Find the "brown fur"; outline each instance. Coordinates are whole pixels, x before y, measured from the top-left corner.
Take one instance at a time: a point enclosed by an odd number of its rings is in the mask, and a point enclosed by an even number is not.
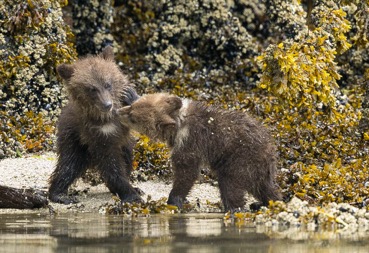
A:
[[[118,195],[124,201],[142,201],[135,189],[129,184],[129,176],[132,166],[132,151],[134,142],[129,133],[129,129],[121,123],[116,113],[117,109],[124,105],[130,104],[138,97],[132,85],[114,62],[114,55],[111,47],[106,47],[99,56],[91,56],[78,60],[73,65],[64,64],[57,66],[58,74],[65,80],[65,86],[69,95],[69,103],[63,109],[58,122],[57,143],[58,161],[55,169],[50,178],[49,197],[51,201],[68,204],[76,201],[74,198],[67,196],[68,187],[85,172],[87,168],[94,167],[99,171],[104,181],[111,192]]]
[[[267,206],[269,200],[280,200],[281,196],[274,182],[276,166],[276,151],[268,132],[259,122],[244,113],[236,111],[227,111],[214,106],[208,106],[203,103],[179,98],[175,96],[163,93],[142,96],[132,104],[119,110],[123,122],[133,129],[147,135],[151,138],[167,142],[171,150],[171,157],[174,173],[173,188],[170,193],[168,203],[181,207],[184,200],[198,177],[201,166],[208,166],[217,174],[222,201],[226,210],[233,210],[244,206],[244,195],[246,190]]]

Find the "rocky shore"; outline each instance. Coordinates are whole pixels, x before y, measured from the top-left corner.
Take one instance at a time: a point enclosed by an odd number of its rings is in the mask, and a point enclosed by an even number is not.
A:
[[[272,203],[269,208],[263,208],[257,212],[241,212],[233,214],[226,213],[224,216],[225,224],[251,225],[263,230],[268,233],[274,234],[278,232],[278,236],[290,238],[298,236],[311,237],[314,232],[325,230],[332,232],[332,235],[338,236],[350,236],[369,237],[369,209],[365,206],[361,208],[345,203],[330,203],[320,206],[313,206],[295,197],[287,203],[279,202]],[[21,158],[8,158],[0,161],[0,170],[2,174],[0,181],[0,185],[4,185],[19,188],[33,188],[46,191],[48,184],[47,180],[54,168],[57,154],[50,152],[39,155],[31,155]],[[93,186],[80,179],[72,185],[72,191],[76,192],[77,197],[80,202],[76,204],[65,205],[53,203],[49,203],[49,208],[45,208],[29,210],[0,209],[0,215],[6,213],[47,213],[51,210],[56,213],[95,213],[99,215],[106,213],[109,206],[116,206],[116,199],[103,184]],[[205,213],[222,212],[219,207],[220,199],[218,188],[208,183],[196,184],[187,198],[192,207],[190,212]],[[171,189],[171,184],[160,180],[137,182],[132,183],[144,192],[143,199],[165,203],[161,200],[168,196]],[[250,203],[256,200],[248,196],[248,201],[244,209],[247,210]],[[290,230],[306,231],[297,235]],[[282,228],[289,228],[283,232]]]
[[[54,169],[56,161],[56,154],[50,152],[39,155],[29,155],[22,158],[11,158],[0,160],[0,168],[1,174],[0,181],[0,185],[4,185],[19,188],[34,188],[40,190],[47,191],[48,183],[48,179]],[[104,207],[110,204],[114,204],[114,200],[113,196],[109,191],[104,184],[93,186],[80,179],[71,186],[73,192],[76,192],[79,203],[68,205],[50,203],[51,208],[57,213],[74,212],[89,212],[96,213],[103,212]],[[207,183],[196,184],[188,197],[189,202],[199,206],[196,211],[203,212],[216,211],[220,212],[220,208],[216,209],[212,203],[216,203],[220,201],[220,197],[218,188]],[[139,188],[144,192],[143,199],[145,200],[149,198],[155,201],[168,196],[171,189],[171,184],[167,182],[156,180],[157,181],[133,182],[134,186]],[[24,210],[0,209],[0,213],[17,212],[23,213],[26,212],[47,212],[50,210],[46,209]]]

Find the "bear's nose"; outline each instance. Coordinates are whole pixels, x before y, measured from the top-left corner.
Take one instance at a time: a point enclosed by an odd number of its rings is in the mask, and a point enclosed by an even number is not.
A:
[[[112,106],[112,102],[110,101],[106,102],[104,104],[104,109],[107,111],[111,110]]]

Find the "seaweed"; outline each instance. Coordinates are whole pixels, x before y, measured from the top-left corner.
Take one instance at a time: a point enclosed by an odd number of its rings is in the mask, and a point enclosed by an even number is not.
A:
[[[344,11],[338,8],[326,8],[317,10],[314,30],[303,29],[293,40],[287,39],[277,45],[270,45],[258,59],[263,71],[259,85],[259,89],[266,89],[273,98],[273,101],[264,100],[263,109],[267,117],[266,121],[276,127],[274,133],[278,143],[281,159],[282,170],[278,178],[279,183],[287,196],[296,196],[314,203],[321,204],[325,202],[347,202],[362,206],[368,195],[368,189],[364,186],[369,175],[367,170],[368,158],[368,152],[365,134],[358,132],[358,123],[361,118],[361,105],[363,90],[359,84],[352,84],[344,89],[340,89],[337,81],[341,78],[336,60],[336,56],[348,50],[351,46],[346,36],[351,27]]]
[[[134,150],[134,160],[132,177],[141,181],[145,181],[159,178],[166,180],[170,179],[173,173],[170,168],[169,155],[169,151],[165,144],[160,142],[154,142],[150,140],[147,136],[140,135],[137,143]]]

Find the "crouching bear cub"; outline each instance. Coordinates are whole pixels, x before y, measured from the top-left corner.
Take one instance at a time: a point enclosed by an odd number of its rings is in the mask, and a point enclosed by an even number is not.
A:
[[[95,167],[99,172],[106,185],[111,192],[118,195],[123,202],[142,202],[141,198],[134,188],[129,184],[129,176],[132,166],[132,153],[134,142],[127,127],[120,122],[115,110],[123,105],[128,105],[138,98],[133,86],[121,72],[119,68],[114,62],[114,55],[111,47],[106,47],[100,55],[87,57],[76,61],[73,65],[66,64],[58,65],[57,70],[58,74],[64,79],[70,102],[62,109],[57,128],[57,149],[58,159],[56,167],[49,180],[49,197],[51,201],[67,204],[77,202],[75,198],[68,196],[68,187],[90,167]]]
[[[281,195],[274,181],[276,166],[276,151],[268,132],[261,124],[244,113],[233,111],[227,111],[214,106],[208,106],[203,103],[186,99],[181,99],[175,96],[163,93],[142,96],[131,105],[118,110],[122,120],[127,126],[152,138],[166,142],[171,149],[171,157],[174,174],[173,186],[168,199],[168,204],[176,205],[181,208],[184,200],[198,177],[201,166],[208,166],[217,174],[222,202],[226,210],[232,210],[243,207],[245,191],[249,192],[264,205],[267,205],[269,200],[281,200]]]

